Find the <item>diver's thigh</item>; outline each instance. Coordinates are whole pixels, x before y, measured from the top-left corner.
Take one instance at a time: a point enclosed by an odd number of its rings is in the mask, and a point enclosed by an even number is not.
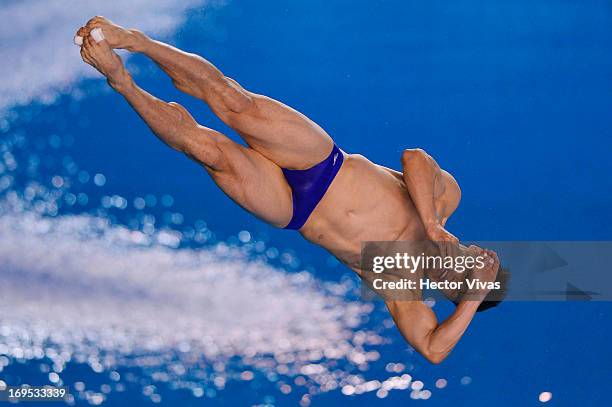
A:
[[[300,112],[278,101],[263,95],[251,94],[252,106],[244,112],[232,115],[226,122],[236,130],[249,146],[282,168],[297,169],[306,169],[323,161],[331,152],[333,145],[331,137],[316,123]]]
[[[221,166],[219,170],[208,169],[209,174],[217,184],[229,197],[246,210],[257,217],[277,227],[284,227],[290,220],[293,212],[291,190],[285,179],[281,169],[274,163],[255,150],[230,142],[233,144],[222,145],[221,148],[225,165]]]

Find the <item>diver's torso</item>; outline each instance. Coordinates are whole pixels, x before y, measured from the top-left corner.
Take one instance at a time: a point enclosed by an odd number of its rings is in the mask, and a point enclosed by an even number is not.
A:
[[[325,195],[300,231],[305,238],[321,246],[329,251],[353,270],[359,272],[361,242],[372,241],[419,240],[424,238],[424,229],[404,182],[401,174],[397,172],[373,163],[361,155],[346,154],[342,167]]]

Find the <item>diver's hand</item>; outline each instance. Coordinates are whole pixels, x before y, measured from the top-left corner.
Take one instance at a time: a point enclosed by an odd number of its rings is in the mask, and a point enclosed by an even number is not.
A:
[[[470,245],[468,251],[472,256],[481,257],[484,264],[480,269],[477,264],[470,272],[469,278],[480,283],[490,283],[495,282],[500,265],[500,263],[497,255],[493,250],[483,249],[474,245]],[[467,291],[467,299],[482,301],[491,290],[490,285],[488,284],[475,284],[474,288]]]
[[[458,253],[458,248],[459,242],[458,238],[446,230],[443,226],[438,223],[434,223],[426,227],[426,232],[428,239],[435,243],[439,247],[441,256],[443,257],[448,256],[456,256]]]

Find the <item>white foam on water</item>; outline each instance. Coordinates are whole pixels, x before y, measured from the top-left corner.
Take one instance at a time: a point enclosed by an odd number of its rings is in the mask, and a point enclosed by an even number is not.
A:
[[[346,357],[353,349],[349,342],[366,309],[363,304],[349,303],[319,286],[310,274],[304,272],[292,274],[276,269],[260,261],[249,260],[240,250],[222,244],[210,249],[172,249],[160,244],[141,246],[142,234],[91,216],[75,215],[46,218],[29,211],[0,215],[0,266],[2,281],[0,288],[0,322],[5,326],[35,323],[38,334],[53,337],[89,337],[112,352],[122,349],[172,349],[184,342],[196,347],[204,356],[262,354],[316,350],[333,357]]]
[[[340,284],[319,282],[308,272],[289,273],[249,256],[246,251],[221,243],[209,248],[177,249],[159,243],[165,231],[150,236],[90,215],[43,216],[25,206],[16,193],[9,192],[0,204],[0,358],[5,355],[14,360],[50,359],[55,380],[60,380],[63,369],[70,362],[87,363],[96,372],[125,368],[140,368],[144,376],[189,388],[203,379],[214,381],[220,390],[227,382],[245,376],[229,366],[210,374],[210,367],[238,358],[239,364],[265,375],[273,374],[291,378],[300,375],[309,379],[302,384],[314,392],[334,390],[346,382],[360,383],[365,379],[345,372],[333,372],[337,362],[367,369],[367,364],[379,359],[379,353],[367,347],[381,343],[382,338],[361,328],[362,318],[371,311],[371,305],[345,300],[346,290]]]
[[[14,105],[21,105],[36,101],[47,103],[51,102],[62,92],[67,91],[82,78],[99,76],[94,69],[83,63],[80,57],[78,47],[74,46],[73,39],[76,30],[90,18],[96,15],[103,15],[120,24],[138,28],[153,35],[169,35],[182,23],[186,10],[206,5],[207,0],[132,0],[128,1],[120,0],[89,1],[77,0],[21,0],[0,3],[0,40],[3,62],[0,67],[0,113]]]

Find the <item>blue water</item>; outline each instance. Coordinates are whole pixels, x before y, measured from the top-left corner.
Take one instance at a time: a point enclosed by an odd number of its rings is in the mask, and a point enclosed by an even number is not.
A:
[[[183,49],[203,55],[250,90],[272,96],[301,111],[325,128],[343,149],[396,169],[403,148],[423,147],[457,178],[463,192],[462,203],[447,227],[463,240],[611,240],[612,162],[608,157],[612,147],[612,6],[607,2],[518,1],[508,2],[461,1],[425,2],[376,1],[372,2],[320,1],[298,3],[237,1],[220,6],[189,10],[186,20],[170,40]],[[607,303],[513,303],[478,315],[449,358],[437,367],[410,353],[394,328],[384,332],[392,343],[381,348],[382,361],[370,370],[371,377],[383,373],[386,358],[414,365],[411,372],[434,391],[428,405],[537,405],[540,391],[553,392],[552,406],[604,406],[611,388],[612,356],[609,346],[611,304]],[[21,107],[15,127],[32,139],[59,133],[73,141],[58,150],[73,157],[85,171],[106,175],[105,191],[132,199],[143,194],[171,195],[186,225],[203,218],[217,241],[232,241],[244,229],[272,245],[295,253],[304,267],[323,280],[335,281],[351,273],[336,263],[326,252],[302,240],[297,233],[275,230],[248,215],[220,192],[201,168],[158,142],[120,96],[104,91],[98,80],[86,80],[80,85],[86,96],[78,101],[66,95],[51,105]],[[136,56],[129,60],[138,84],[157,96],[184,104],[201,123],[239,139],[200,102],[176,91],[167,77],[145,58]],[[265,381],[231,383],[207,404],[243,405],[260,403],[295,405],[300,395],[275,393]],[[393,391],[382,400],[372,392],[357,396],[344,396],[337,390],[313,396],[312,405],[368,404],[393,405],[412,402],[407,391]],[[35,362],[9,365],[0,375],[24,382],[41,381]],[[194,405],[203,403],[186,392],[159,384],[163,404]],[[149,405],[137,385],[124,393],[109,395],[105,405]],[[76,364],[65,370],[64,382],[99,380],[87,367]],[[40,179],[48,183],[61,156],[45,155],[49,166],[41,166]],[[365,326],[376,330],[387,316],[378,306]],[[127,222],[135,212],[109,211],[116,223]],[[445,389],[433,389],[433,382],[443,376],[449,383]],[[436,309],[443,317],[452,311],[448,304],[437,304]],[[96,196],[96,187],[83,186],[82,190]],[[96,201],[82,209],[95,213]],[[60,214],[79,211],[60,207]],[[459,384],[466,375],[472,383]]]

